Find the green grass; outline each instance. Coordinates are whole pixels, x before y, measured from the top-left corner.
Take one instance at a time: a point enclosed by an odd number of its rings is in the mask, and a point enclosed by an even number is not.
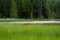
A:
[[[48,24],[49,25],[44,24],[46,25],[41,25],[35,24],[37,25],[0,25],[0,40],[60,40],[60,25]]]
[[[48,20],[53,21],[55,21],[53,20],[59,21],[60,19],[21,19],[17,18],[19,19],[9,18],[3,19],[5,18],[1,19],[0,18],[0,22],[15,22],[26,21],[50,21]]]

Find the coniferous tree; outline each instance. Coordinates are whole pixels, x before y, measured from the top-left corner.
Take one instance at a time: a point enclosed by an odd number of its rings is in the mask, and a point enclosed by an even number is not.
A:
[[[13,18],[17,18],[18,17],[17,12],[17,6],[15,0],[11,0],[10,3],[10,17]]]

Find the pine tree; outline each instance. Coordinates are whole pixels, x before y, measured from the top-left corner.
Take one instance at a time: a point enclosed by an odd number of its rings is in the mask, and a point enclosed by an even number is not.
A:
[[[13,18],[17,18],[18,17],[17,12],[17,6],[15,0],[11,0],[10,5],[10,17]]]

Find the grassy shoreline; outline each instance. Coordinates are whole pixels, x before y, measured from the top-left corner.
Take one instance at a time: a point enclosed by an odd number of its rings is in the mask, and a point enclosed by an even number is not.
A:
[[[60,19],[19,19],[9,18],[3,19],[5,18],[1,19],[0,18],[0,22],[16,22],[27,21],[60,21]]]

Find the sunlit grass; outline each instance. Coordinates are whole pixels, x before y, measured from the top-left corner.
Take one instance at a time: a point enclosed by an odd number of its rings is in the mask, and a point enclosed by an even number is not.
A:
[[[49,24],[47,25],[0,25],[0,40],[60,40],[60,25]]]

